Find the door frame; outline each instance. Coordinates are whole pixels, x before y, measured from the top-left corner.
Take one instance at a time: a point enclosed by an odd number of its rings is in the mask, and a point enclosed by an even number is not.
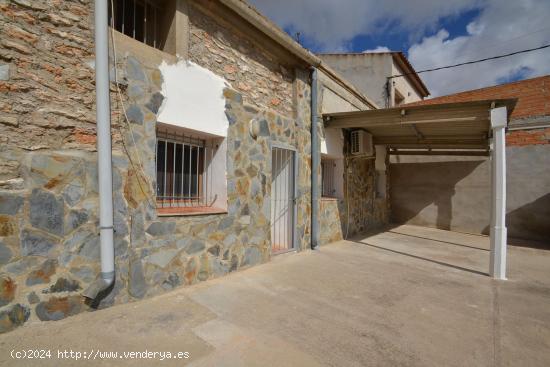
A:
[[[291,245],[292,243],[292,248],[286,251],[280,252],[273,254],[272,249],[272,244],[270,240],[271,255],[277,255],[292,252],[297,252],[299,248],[297,238],[297,212],[298,190],[298,184],[299,172],[298,165],[299,161],[297,148],[294,146],[279,142],[271,142],[270,147],[271,171],[271,184],[273,184],[273,168],[272,153],[274,148],[283,149],[287,150],[292,152],[293,158],[293,176],[294,180],[293,185],[293,205],[292,212],[293,216],[292,221],[292,228],[291,232],[292,236]],[[270,207],[272,202],[271,197],[271,191],[270,194]],[[270,228],[272,228],[272,224],[271,222],[272,218],[270,218]],[[270,237],[271,239],[271,232]],[[271,207],[270,210],[271,213]]]

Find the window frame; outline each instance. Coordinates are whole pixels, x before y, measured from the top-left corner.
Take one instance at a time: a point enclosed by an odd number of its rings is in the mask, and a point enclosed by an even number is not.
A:
[[[225,213],[225,209],[216,208],[213,204],[217,198],[217,194],[213,196],[213,180],[216,179],[214,171],[207,166],[213,162],[214,150],[218,150],[218,145],[214,146],[213,140],[202,136],[198,137],[185,132],[180,132],[176,129],[161,128],[157,127],[155,154],[155,191],[156,207],[159,215],[191,215],[202,214]],[[189,154],[189,159],[187,164],[187,154]],[[158,175],[163,175],[162,179]],[[171,180],[171,185],[167,182]]]
[[[335,177],[336,163],[334,159],[326,158],[321,158],[321,198],[337,199],[337,195],[335,183],[336,178]],[[330,190],[331,194],[327,194],[326,187]],[[326,166],[330,164],[331,166],[328,170]]]
[[[113,7],[109,6],[109,25],[119,32],[133,39],[151,47],[162,50],[166,41],[166,35],[163,29],[163,20],[164,14],[169,10],[166,1],[162,2],[149,0],[113,0]],[[141,31],[136,27],[138,12],[140,9],[143,14],[143,20],[140,27]],[[111,10],[114,10],[114,18]],[[129,14],[126,10],[131,9]],[[152,37],[149,32],[153,32]]]

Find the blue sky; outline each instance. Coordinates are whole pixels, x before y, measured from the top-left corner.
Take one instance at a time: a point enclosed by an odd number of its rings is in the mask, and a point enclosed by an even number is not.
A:
[[[406,51],[417,39],[408,32],[402,30],[395,26],[389,25],[387,30],[381,31],[376,31],[357,35],[345,43],[345,52],[362,52],[366,50],[373,50],[380,46],[389,48],[391,50],[401,50]],[[448,30],[452,38],[467,35],[466,26],[478,16],[480,12],[480,8],[465,10],[465,11],[457,15],[446,16],[439,20],[438,25],[442,28]],[[300,43],[305,47],[315,52],[328,52],[332,51],[324,48],[311,37],[307,37],[300,35]],[[287,26],[283,28],[289,35],[296,36],[297,30],[291,26]]]
[[[550,43],[550,0],[386,0],[382,2],[374,0],[250,0],[260,11],[269,17],[293,37],[299,31],[301,43],[307,48],[315,52],[360,52],[377,49],[386,49],[405,52],[417,70],[448,65],[540,46]],[[550,74],[550,49],[485,63],[421,75],[434,96],[441,95],[543,75]]]

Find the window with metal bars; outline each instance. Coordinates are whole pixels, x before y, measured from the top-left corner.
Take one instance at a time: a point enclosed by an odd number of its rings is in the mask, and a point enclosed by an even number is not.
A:
[[[112,2],[112,10],[109,6],[110,20],[110,24],[118,31],[126,35],[155,48],[160,49],[164,47],[166,36],[165,31],[162,25],[166,7],[164,1],[136,0],[110,0]],[[114,16],[110,13],[114,10]]]
[[[157,145],[156,160],[157,176],[156,185],[157,207],[161,209],[179,209],[183,212],[192,211],[193,208],[207,208],[211,207],[217,196],[213,191],[213,175],[211,163],[217,147],[209,140],[192,137],[167,130],[157,130]]]
[[[322,197],[336,197],[335,180],[335,171],[336,163],[332,160],[326,159],[322,159],[321,163],[322,187]]]

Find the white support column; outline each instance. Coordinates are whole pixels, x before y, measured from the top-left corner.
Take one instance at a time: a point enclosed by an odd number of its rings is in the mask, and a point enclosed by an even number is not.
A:
[[[506,154],[505,131],[507,124],[507,111],[505,107],[491,109],[491,127],[493,131],[493,144],[491,165],[492,165],[491,224],[490,233],[491,252],[490,259],[490,274],[494,279],[506,280],[507,233],[505,221],[506,217]]]

